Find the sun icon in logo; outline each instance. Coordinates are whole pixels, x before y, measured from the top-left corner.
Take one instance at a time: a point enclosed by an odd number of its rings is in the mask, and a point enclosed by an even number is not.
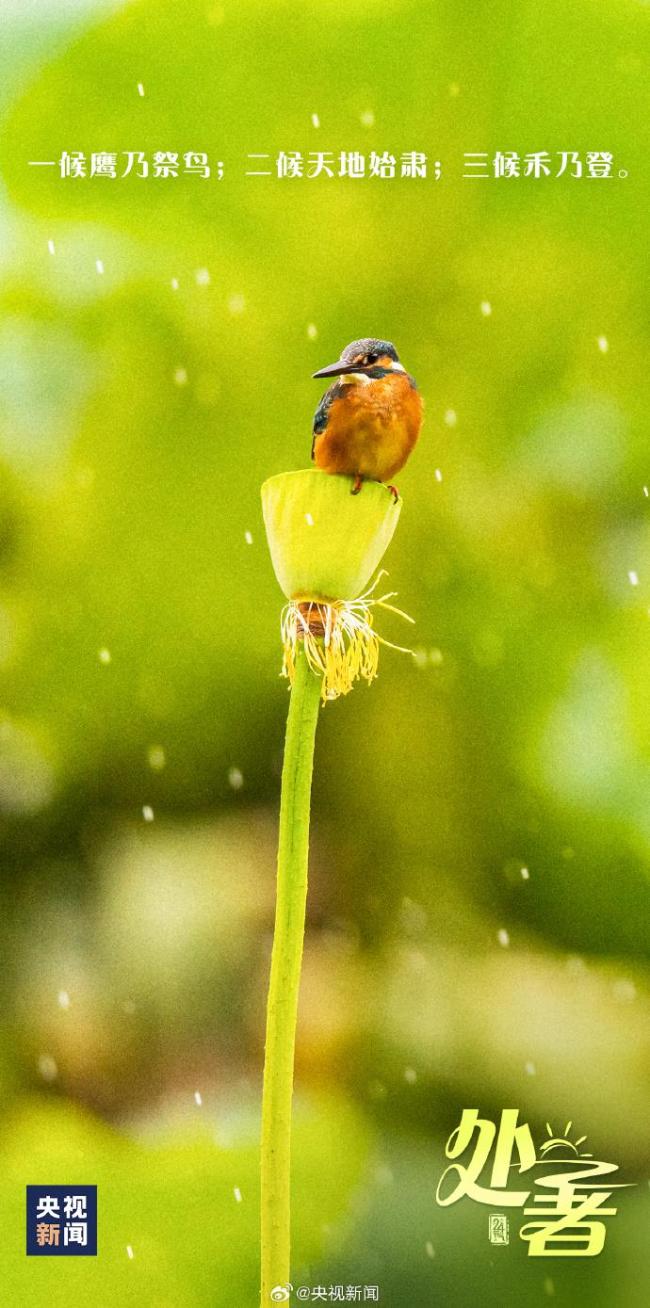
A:
[[[592,1158],[593,1154],[580,1150],[579,1146],[588,1138],[584,1135],[575,1141],[570,1138],[572,1124],[570,1120],[565,1127],[563,1135],[555,1136],[550,1123],[546,1124],[549,1139],[543,1141],[539,1150],[540,1159],[559,1154],[563,1159],[580,1158]]]

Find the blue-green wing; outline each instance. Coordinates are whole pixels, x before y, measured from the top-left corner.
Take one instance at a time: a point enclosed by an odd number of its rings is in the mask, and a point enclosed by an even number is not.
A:
[[[337,382],[330,386],[321,399],[314,417],[312,446],[311,449],[311,458],[314,459],[315,439],[324,432],[328,423],[330,409],[333,402],[341,393],[341,385]]]

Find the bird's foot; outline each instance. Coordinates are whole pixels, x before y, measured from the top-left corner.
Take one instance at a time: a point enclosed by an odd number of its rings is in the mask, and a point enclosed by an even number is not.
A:
[[[398,489],[395,485],[391,484],[386,484],[387,488],[393,499],[394,503],[397,503],[399,499],[399,493]]]
[[[357,474],[354,480],[354,484],[351,491],[351,494],[356,495],[360,492],[363,484],[363,479],[361,475]]]

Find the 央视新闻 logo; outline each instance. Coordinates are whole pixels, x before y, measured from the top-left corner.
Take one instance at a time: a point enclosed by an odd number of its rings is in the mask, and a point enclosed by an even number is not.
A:
[[[45,1256],[93,1256],[97,1254],[97,1187],[80,1185],[52,1186],[28,1185],[26,1189],[27,1218],[26,1255]]]

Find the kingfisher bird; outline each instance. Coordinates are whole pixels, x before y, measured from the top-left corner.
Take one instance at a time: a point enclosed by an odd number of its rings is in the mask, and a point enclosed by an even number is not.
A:
[[[377,338],[361,338],[346,346],[337,362],[315,372],[314,378],[335,377],[335,381],[324,394],[315,413],[311,456],[317,467],[328,473],[353,476],[352,494],[359,493],[365,479],[385,483],[394,498],[398,498],[397,488],[390,481],[404,466],[418,438],[421,426],[423,405],[415,380],[404,368],[393,343]]]

